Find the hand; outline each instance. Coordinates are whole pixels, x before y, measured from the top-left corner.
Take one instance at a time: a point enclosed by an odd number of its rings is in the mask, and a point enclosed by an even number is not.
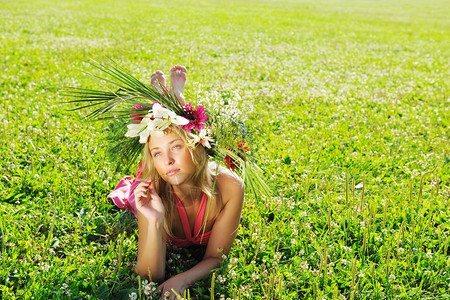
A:
[[[139,184],[134,191],[135,201],[138,212],[148,219],[155,219],[162,222],[164,218],[164,207],[160,197],[156,192],[153,181],[149,179],[148,181],[144,181]]]
[[[184,292],[189,286],[189,284],[182,274],[179,274],[169,279],[160,285],[159,284],[159,289],[161,292],[161,299],[178,299],[174,292],[173,293],[172,289],[176,292],[182,297],[183,297]],[[170,292],[170,296],[166,297],[166,293],[169,294]]]

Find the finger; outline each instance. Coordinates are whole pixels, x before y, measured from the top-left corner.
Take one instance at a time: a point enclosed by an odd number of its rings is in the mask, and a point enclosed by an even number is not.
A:
[[[139,189],[134,191],[136,192],[133,194],[138,195],[144,195],[147,189],[143,188]]]
[[[135,201],[138,203],[140,203],[144,204],[149,197],[143,192],[139,192],[134,194],[135,198]]]
[[[142,187],[143,186],[145,187],[149,185],[152,181],[151,179],[147,179],[149,180],[144,180],[139,183],[138,187]]]
[[[147,188],[149,192],[150,195],[152,195],[152,197],[158,196],[156,191],[155,186],[153,181],[152,180]]]
[[[158,291],[163,292],[164,287],[164,283],[160,284],[158,287]]]
[[[147,181],[143,181],[137,186],[143,188],[145,189],[146,188],[148,188],[148,187],[151,183],[153,181],[149,180]]]
[[[141,192],[137,194],[137,198],[135,194],[135,198],[139,200],[143,200],[147,199],[147,195],[144,194],[144,192]]]

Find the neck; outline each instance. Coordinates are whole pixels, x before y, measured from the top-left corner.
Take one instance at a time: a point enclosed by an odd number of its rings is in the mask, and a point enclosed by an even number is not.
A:
[[[187,184],[183,185],[173,186],[173,190],[179,199],[186,205],[186,204],[190,204],[197,201],[201,198],[202,191],[199,188],[189,184]]]

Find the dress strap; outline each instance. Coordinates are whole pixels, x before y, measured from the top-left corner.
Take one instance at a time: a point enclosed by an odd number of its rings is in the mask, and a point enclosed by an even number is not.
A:
[[[202,226],[204,222],[205,215],[207,204],[208,197],[207,196],[204,192],[203,194],[199,208],[196,218],[194,226],[194,238],[196,238],[200,235],[202,230]]]

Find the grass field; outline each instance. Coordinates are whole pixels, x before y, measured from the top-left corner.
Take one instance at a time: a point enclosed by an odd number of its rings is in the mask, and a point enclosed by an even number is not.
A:
[[[66,86],[99,87],[100,83],[82,72],[96,72],[86,62],[91,58],[102,61],[108,56],[130,70],[137,78],[149,83],[151,73],[158,69],[168,72],[171,66],[180,64],[188,66],[187,98],[195,101],[200,89],[222,93],[239,92],[244,106],[254,106],[248,120],[254,141],[254,151],[274,192],[274,197],[262,199],[247,197],[235,246],[221,269],[211,278],[199,282],[189,290],[191,299],[223,298],[244,299],[450,299],[450,257],[448,251],[450,219],[450,96],[449,70],[450,2],[446,0],[314,1],[93,1],[12,1],[0,0],[0,176],[0,284],[2,299],[127,299],[134,292],[144,300],[148,291],[132,269],[137,253],[137,225],[130,213],[118,211],[106,197],[124,174],[114,174],[112,162],[105,160],[104,124],[84,122],[85,112],[69,112],[61,102],[68,100],[57,92]],[[169,269],[172,274],[193,263],[196,254],[180,250],[168,254],[172,259]]]

